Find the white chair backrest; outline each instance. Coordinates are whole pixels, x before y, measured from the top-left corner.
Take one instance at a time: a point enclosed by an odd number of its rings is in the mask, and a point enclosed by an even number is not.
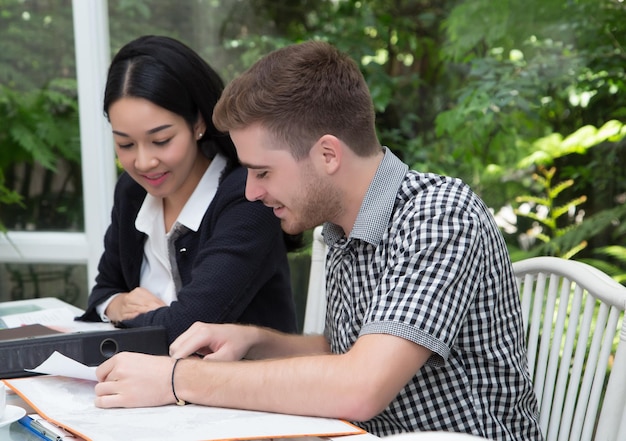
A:
[[[320,334],[324,333],[326,304],[325,285],[325,266],[327,247],[322,236],[322,226],[317,226],[313,232],[312,254],[308,287],[303,328],[303,333],[308,334]]]
[[[530,371],[539,403],[540,422],[546,441],[580,441],[584,440],[609,441],[626,440],[626,323],[623,318],[626,307],[626,288],[602,272],[584,263],[553,257],[537,257],[515,262],[513,266],[520,292]]]

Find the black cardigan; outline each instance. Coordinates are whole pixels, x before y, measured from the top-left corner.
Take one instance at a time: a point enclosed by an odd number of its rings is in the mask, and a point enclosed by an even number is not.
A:
[[[151,325],[161,325],[166,327],[170,343],[196,321],[220,323],[233,322],[266,326],[286,332],[296,332],[297,328],[294,302],[291,290],[289,267],[279,219],[274,216],[272,210],[259,202],[251,202],[245,199],[246,169],[237,167],[224,176],[197,232],[189,231],[176,240],[176,259],[182,287],[177,294],[178,299],[169,306],[157,309],[120,323],[121,327],[137,327]],[[145,235],[135,229],[134,223],[146,194],[145,190],[124,172],[118,180],[115,190],[111,222],[104,239],[105,250],[99,263],[96,284],[89,297],[87,310],[80,320],[101,321],[94,307],[116,293],[128,292],[138,286],[143,256]]]

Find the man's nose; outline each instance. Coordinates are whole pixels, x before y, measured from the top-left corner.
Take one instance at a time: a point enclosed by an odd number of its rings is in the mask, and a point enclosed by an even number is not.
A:
[[[252,172],[250,170],[248,173],[245,190],[245,198],[251,201],[261,200],[264,192],[261,186],[256,183]]]

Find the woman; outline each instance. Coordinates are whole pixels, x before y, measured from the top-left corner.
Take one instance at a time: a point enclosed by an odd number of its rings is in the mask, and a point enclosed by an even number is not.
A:
[[[170,342],[196,321],[223,323],[230,322],[257,324],[288,332],[296,332],[295,308],[291,291],[286,242],[293,238],[283,237],[279,221],[268,207],[245,199],[246,170],[239,165],[234,147],[229,137],[219,133],[212,124],[211,114],[224,86],[216,72],[193,51],[179,41],[163,36],[143,36],[129,43],[116,54],[109,69],[104,98],[104,112],[112,127],[117,157],[124,170],[116,185],[111,222],[105,236],[105,250],[99,264],[96,284],[89,297],[87,310],[81,319],[90,321],[109,320],[122,327],[161,325],[166,328]]]

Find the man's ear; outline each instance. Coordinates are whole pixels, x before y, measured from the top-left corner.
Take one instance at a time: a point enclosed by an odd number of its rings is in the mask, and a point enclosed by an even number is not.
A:
[[[344,146],[338,138],[332,135],[327,134],[320,137],[310,152],[315,155],[315,159],[318,167],[320,167],[328,174],[334,174],[339,169],[343,155],[343,150]]]

